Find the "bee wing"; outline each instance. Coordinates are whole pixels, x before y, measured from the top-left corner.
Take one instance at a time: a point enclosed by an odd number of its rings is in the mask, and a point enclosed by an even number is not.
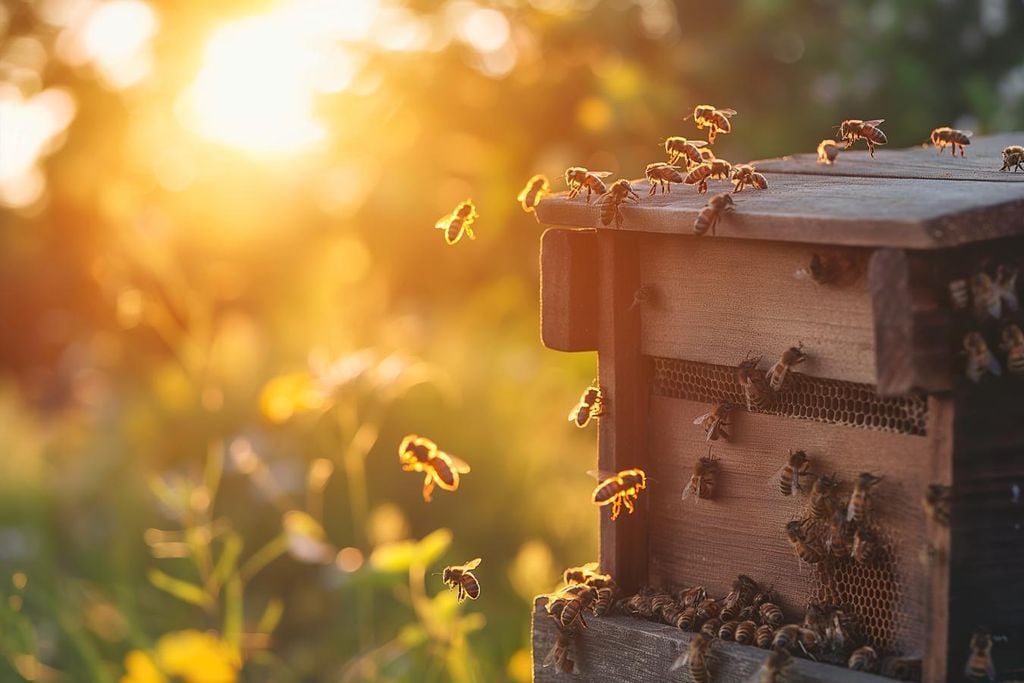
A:
[[[691,482],[688,480],[686,485],[681,495],[681,500],[685,501],[697,492],[698,487],[691,485]],[[694,499],[695,502],[699,502],[701,497],[697,496]]]
[[[961,132],[964,136],[969,138],[973,136],[974,135],[973,131],[961,131]]]
[[[708,145],[707,141],[703,140],[688,140],[688,143],[691,144],[696,147],[703,147],[707,145]]]
[[[460,474],[465,474],[471,472],[471,466],[463,460],[450,454],[447,454],[452,466],[452,468]]]
[[[719,109],[718,112],[723,114],[729,117],[737,115],[736,111],[730,108],[725,108],[727,109]]]
[[[590,476],[600,481],[616,476],[617,476],[617,472],[606,470],[588,470],[587,473]]]
[[[868,126],[872,126],[876,127],[885,121],[884,119],[878,119],[876,120],[872,120],[864,121],[862,125]]]
[[[713,413],[709,412],[699,416],[693,420],[693,424],[698,425],[702,424],[706,418],[710,417]]]
[[[526,185],[520,192],[517,196],[516,201],[521,202],[525,201],[526,198],[530,191],[532,187],[532,181]]]
[[[684,667],[689,663],[690,656],[688,647],[678,655],[670,667],[669,672],[675,671]]]
[[[607,177],[612,175],[612,172],[608,171],[590,171],[591,175],[601,178]]]
[[[460,567],[464,571],[470,571],[474,569],[479,566],[482,560],[481,558],[474,558]]]
[[[440,229],[444,230],[449,226],[452,220],[452,214],[447,215],[443,216],[435,222],[435,229]]]

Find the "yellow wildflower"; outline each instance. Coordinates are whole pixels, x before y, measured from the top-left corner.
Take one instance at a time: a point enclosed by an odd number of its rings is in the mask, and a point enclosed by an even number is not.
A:
[[[150,655],[140,650],[132,650],[125,658],[125,675],[120,679],[120,683],[166,683],[166,679],[160,672]]]
[[[186,630],[164,635],[158,642],[156,648],[156,658],[162,670],[168,674],[179,676],[187,683],[235,683],[241,662],[238,652],[215,635],[194,630]]]

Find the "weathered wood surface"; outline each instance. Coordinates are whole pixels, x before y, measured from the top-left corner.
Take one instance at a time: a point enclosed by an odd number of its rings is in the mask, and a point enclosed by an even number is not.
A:
[[[845,176],[955,180],[966,180],[1014,183],[1024,182],[1024,173],[1000,171],[1002,164],[1001,152],[1008,145],[1024,145],[1024,133],[1007,133],[995,135],[975,137],[966,149],[966,156],[953,159],[948,148],[940,155],[930,142],[917,147],[902,149],[879,148],[873,160],[862,141],[849,151],[841,152],[833,165],[818,164],[816,152],[796,154],[776,159],[755,161],[758,170],[767,174],[790,173],[832,176]]]
[[[783,534],[786,523],[801,516],[808,499],[801,495],[785,498],[771,482],[792,449],[805,449],[811,460],[812,473],[838,473],[842,495],[848,496],[855,478],[864,471],[885,477],[874,493],[874,519],[888,537],[897,560],[899,595],[884,608],[897,625],[890,637],[906,655],[921,655],[925,646],[925,615],[927,570],[921,559],[925,546],[925,521],[920,501],[931,474],[932,449],[929,438],[865,430],[740,411],[733,414],[729,440],[713,443],[713,455],[719,459],[719,471],[713,500],[680,499],[697,458],[707,454],[708,446],[700,426],[692,424],[694,418],[709,410],[706,404],[654,396],[651,409],[648,519],[650,546],[650,583],[655,586],[677,587],[701,584],[714,596],[724,596],[738,573],[744,573],[765,584],[774,584],[789,618],[799,617],[815,583],[814,571],[805,564],[802,568]]]
[[[955,671],[948,663],[949,648],[946,644],[950,634],[950,559],[951,537],[950,528],[926,519],[926,543],[930,550],[926,579],[928,587],[926,597],[924,626],[926,643],[931,644],[926,650],[923,662],[923,681],[942,681],[947,679],[947,671]],[[929,397],[928,427],[930,455],[926,477],[929,483],[949,485],[953,483],[954,418],[955,413],[953,399],[949,395]]]
[[[995,182],[967,177],[956,182],[941,182],[937,179],[864,177],[798,173],[768,174],[769,187],[766,191],[746,190],[735,195],[736,210],[724,215],[717,228],[717,237],[840,245],[931,249],[1024,234],[1024,182]],[[641,195],[641,202],[623,207],[623,230],[691,235],[694,220],[710,195],[732,189],[732,182],[712,181],[709,195],[698,195],[693,187],[676,185],[671,193],[646,197],[648,183],[636,180],[634,187]],[[569,200],[564,193],[545,198],[537,208],[538,219],[546,225],[601,227],[597,202],[588,205],[583,197]],[[935,164],[953,163],[936,157]],[[890,154],[911,154],[905,150]]]
[[[588,618],[588,628],[573,646],[579,670],[579,675],[558,674],[553,667],[543,667],[543,661],[553,644],[558,631],[544,610],[541,599],[535,605],[533,622],[534,682],[539,683],[566,681],[584,681],[596,683],[663,683],[667,681],[692,681],[689,672],[681,669],[669,674],[669,669],[681,650],[688,645],[694,635],[669,626],[624,616]],[[766,651],[730,642],[717,641],[713,647],[712,671],[714,683],[750,683],[767,655]],[[879,683],[892,680],[869,674],[854,672],[844,668],[797,658],[784,676],[786,683]]]
[[[546,348],[562,351],[594,351],[597,347],[597,233],[592,230],[548,229],[543,235],[541,242],[541,283],[540,287],[541,311],[541,336]]]
[[[810,358],[799,369],[814,376],[875,384],[874,324],[866,274],[867,253],[851,248],[851,260],[864,263],[862,271],[848,286],[820,286],[809,279],[797,280],[793,273],[810,262],[814,249],[803,245],[744,242],[648,235],[641,242],[642,283],[654,291],[653,301],[642,306],[641,348],[645,354],[730,366],[736,365],[748,351],[765,357],[765,366],[775,362],[784,350],[802,341]]]

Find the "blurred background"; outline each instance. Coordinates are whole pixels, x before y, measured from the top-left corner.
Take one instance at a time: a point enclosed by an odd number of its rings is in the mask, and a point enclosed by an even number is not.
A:
[[[561,568],[596,557],[597,512],[589,503],[596,432],[571,428],[565,416],[595,372],[594,355],[545,352],[538,339],[538,225],[514,200],[532,173],[544,173],[562,190],[561,171],[574,164],[638,178],[666,135],[699,135],[681,118],[702,101],[740,111],[716,151],[733,162],[812,149],[843,118],[884,118],[891,147],[920,144],[935,125],[952,125],[982,133],[1024,129],[1024,3],[1020,0],[671,2],[667,0],[5,0],[0,6],[0,641],[0,680],[218,683],[232,681],[527,681],[530,598],[553,587]],[[396,446],[409,431],[426,435],[473,466],[456,493],[438,491],[428,506],[421,497],[422,476],[400,471]],[[432,572],[478,556],[482,598],[460,606]],[[433,223],[467,196],[477,202],[477,240],[447,247]]]

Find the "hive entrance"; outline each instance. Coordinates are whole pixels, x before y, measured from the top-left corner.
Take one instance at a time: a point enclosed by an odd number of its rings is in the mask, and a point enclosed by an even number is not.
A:
[[[925,396],[913,394],[896,397],[880,397],[873,385],[812,377],[799,373],[791,373],[783,390],[777,396],[772,408],[758,412],[859,428],[922,436],[926,435],[927,403]],[[651,389],[654,395],[707,403],[726,401],[745,407],[743,392],[736,378],[736,368],[667,358],[653,357],[654,370]]]

